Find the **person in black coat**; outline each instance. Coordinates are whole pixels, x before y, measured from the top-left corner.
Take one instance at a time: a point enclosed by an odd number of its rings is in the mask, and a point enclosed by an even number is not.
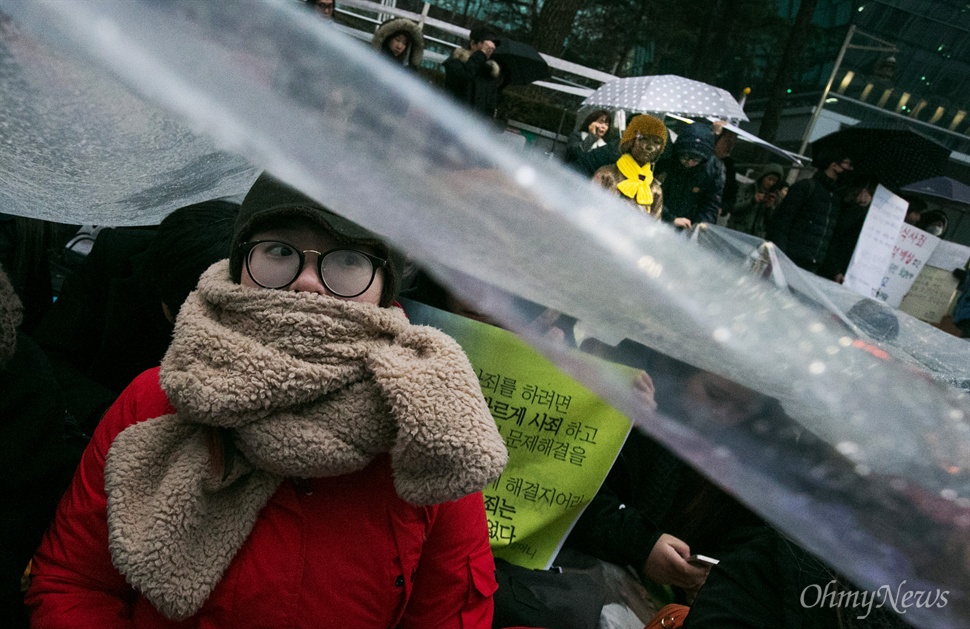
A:
[[[817,272],[827,253],[830,241],[839,217],[844,180],[853,170],[852,158],[846,153],[824,157],[817,162],[826,166],[814,174],[812,178],[799,181],[792,185],[786,197],[772,215],[768,227],[767,237],[798,266],[813,273]]]
[[[201,273],[213,263],[226,257],[238,205],[224,201],[210,201],[178,209],[163,220],[157,229],[107,229],[101,231],[90,253],[73,273],[65,279],[61,294],[33,333],[34,338],[51,360],[57,380],[82,433],[89,435],[118,394],[141,372],[158,365],[170,342],[175,317],[182,303],[195,286]]]
[[[672,151],[663,155],[656,165],[655,174],[661,182],[664,198],[664,210],[660,219],[677,227],[688,229],[699,223],[716,224],[726,179],[723,166],[714,154],[715,135],[711,126],[700,122],[686,126],[682,129],[673,145]]]
[[[840,211],[826,255],[818,269],[818,275],[842,283],[853,255],[870,207],[877,182],[867,179],[852,185],[843,196],[843,201]]]
[[[490,58],[496,47],[499,37],[496,30],[488,26],[472,28],[469,35],[470,45],[468,49],[458,48],[454,50],[452,56],[443,63],[445,72],[444,89],[461,102],[490,119],[494,119],[497,114],[501,73],[498,64]]]
[[[730,215],[733,211],[736,203],[739,191],[739,185],[737,179],[737,170],[732,153],[737,143],[738,135],[733,131],[715,123],[715,130],[717,134],[715,144],[715,156],[722,165],[724,170],[725,182],[723,190],[719,215],[724,216]]]
[[[26,609],[22,600],[21,580],[29,561],[54,514],[58,501],[69,483],[83,448],[83,442],[69,440],[67,434],[68,418],[63,400],[44,353],[18,328],[22,319],[23,309],[4,270],[0,266],[0,446],[2,450],[0,457],[0,616],[4,621],[3,627],[24,628],[28,626]]]
[[[567,540],[566,545],[596,558],[622,566],[632,566],[642,578],[663,585],[673,585],[682,592],[682,600],[690,600],[706,579],[709,569],[688,563],[685,558],[692,552],[717,557],[727,548],[728,533],[733,533],[736,543],[765,526],[761,520],[678,458],[674,454],[639,430],[633,429],[604,484],[583,513]],[[716,375],[657,354],[634,342],[625,341],[615,348],[584,342],[582,349],[617,362],[648,370],[654,381],[657,411],[690,424],[713,422],[725,426],[734,426],[763,416],[770,411],[769,398]]]

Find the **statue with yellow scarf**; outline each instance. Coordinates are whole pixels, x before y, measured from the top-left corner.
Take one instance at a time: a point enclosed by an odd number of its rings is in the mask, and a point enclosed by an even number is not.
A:
[[[599,168],[592,176],[592,180],[606,189],[614,191],[632,203],[640,210],[658,219],[662,212],[663,201],[660,182],[655,180],[652,170],[653,164],[663,152],[667,141],[667,131],[662,121],[655,117],[647,115],[638,115],[632,119],[622,135],[620,145],[621,157],[613,164],[608,164]]]

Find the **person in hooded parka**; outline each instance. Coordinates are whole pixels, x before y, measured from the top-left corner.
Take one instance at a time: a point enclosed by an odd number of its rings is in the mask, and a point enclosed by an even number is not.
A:
[[[425,45],[422,30],[419,24],[407,18],[394,18],[385,22],[376,30],[372,39],[372,47],[404,66],[414,70],[420,68],[423,58]]]

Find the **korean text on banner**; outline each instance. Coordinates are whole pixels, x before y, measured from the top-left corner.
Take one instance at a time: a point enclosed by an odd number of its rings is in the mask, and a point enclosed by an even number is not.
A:
[[[892,252],[889,265],[875,297],[898,309],[903,298],[912,286],[916,278],[939,243],[940,239],[922,230],[908,224],[903,226]]]
[[[631,429],[630,420],[562,371],[511,332],[414,302],[402,300],[411,323],[435,326],[456,339],[464,349],[479,378],[486,401],[509,451],[509,462],[501,477],[484,490],[491,545],[495,556],[524,567],[542,569],[550,567],[568,533],[604,481]],[[632,383],[634,370],[617,366],[618,370],[628,371]]]
[[[893,247],[896,245],[908,205],[906,201],[880,185],[875,192],[849,265],[845,275],[844,286],[866,297],[875,298],[882,287],[892,255]]]

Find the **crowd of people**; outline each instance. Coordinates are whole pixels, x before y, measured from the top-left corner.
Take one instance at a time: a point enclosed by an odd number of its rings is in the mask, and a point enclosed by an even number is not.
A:
[[[494,600],[516,594],[499,588],[481,491],[503,471],[509,457],[471,366],[458,343],[433,328],[411,324],[397,299],[401,295],[495,324],[419,270],[388,242],[264,172],[239,204],[219,199],[180,208],[151,229],[105,228],[42,311],[34,310],[0,265],[0,400],[5,470],[0,511],[0,616],[16,627],[221,627],[280,626],[492,628]],[[644,433],[634,429],[604,484],[566,539],[564,554],[631,568],[638,582],[666,588],[667,599],[691,607],[683,627],[830,627],[841,621],[836,608],[797,609],[797,593],[806,586],[848,582]],[[816,156],[817,173],[788,186],[782,165],[766,163],[740,186],[731,155],[737,135],[701,120],[672,132],[658,116],[635,115],[623,129],[612,129],[612,111],[596,110],[585,115],[567,141],[564,162],[644,214],[682,230],[719,222],[773,242],[802,268],[838,281],[844,274],[877,182],[853,176],[853,156],[847,152]],[[713,430],[751,430],[767,424],[805,445],[813,464],[838,455],[788,418],[777,401],[729,379],[691,366],[628,340],[614,346],[575,336],[575,320],[532,303],[542,333],[574,349],[638,369],[636,387],[647,419],[656,412]],[[499,66],[490,58],[502,35],[486,25],[470,31],[468,48],[459,48],[443,65],[445,91],[484,117],[494,119],[503,83]],[[380,23],[371,42],[375,51],[414,71],[422,63],[425,41],[419,24],[404,17]],[[942,234],[946,221],[914,203],[906,220]],[[904,627],[901,620],[881,610],[867,626]],[[334,19],[333,0],[306,0],[322,18]],[[716,569],[695,559],[698,553],[719,558]],[[655,611],[657,596],[638,608]]]

